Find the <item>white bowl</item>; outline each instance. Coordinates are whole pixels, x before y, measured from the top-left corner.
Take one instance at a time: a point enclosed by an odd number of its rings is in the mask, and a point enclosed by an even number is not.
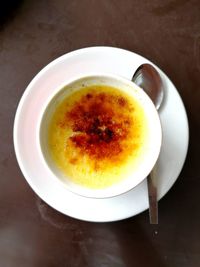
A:
[[[162,135],[160,120],[156,109],[153,103],[144,91],[131,81],[123,78],[119,76],[101,73],[96,74],[92,73],[84,76],[78,77],[65,83],[60,87],[56,89],[54,93],[49,98],[43,108],[40,119],[38,123],[37,139],[41,158],[49,172],[53,174],[54,178],[60,181],[66,188],[74,193],[87,197],[96,198],[104,198],[116,196],[126,192],[130,190],[142,182],[150,172],[154,166],[158,158],[160,152]],[[118,183],[116,183],[112,186],[101,189],[92,189],[81,186],[72,182],[69,177],[65,176],[59,169],[51,158],[47,141],[48,129],[48,125],[52,115],[56,107],[66,96],[70,92],[79,89],[83,83],[86,85],[98,84],[107,85],[120,88],[127,93],[137,99],[142,106],[148,119],[149,129],[149,138],[148,147],[143,155],[143,159],[136,169],[127,177]],[[65,90],[67,86],[68,90]]]

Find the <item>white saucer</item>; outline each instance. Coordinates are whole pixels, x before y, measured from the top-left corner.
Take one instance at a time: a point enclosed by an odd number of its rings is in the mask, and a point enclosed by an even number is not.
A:
[[[14,129],[14,142],[17,159],[20,167],[27,181],[37,195],[53,208],[69,216],[83,220],[97,222],[106,222],[124,219],[135,215],[143,211],[148,208],[148,199],[146,181],[145,181],[132,190],[122,195],[116,197],[105,199],[92,199],[79,196],[70,192],[57,181],[52,178],[40,158],[36,140],[36,135],[37,123],[43,106],[52,92],[64,82],[81,74],[94,73],[103,71],[113,74],[117,74],[130,79],[138,66],[148,60],[132,52],[121,49],[109,47],[93,47],[82,49],[66,54],[52,62],[36,75],[27,88],[19,104],[15,118]],[[163,142],[160,155],[157,163],[156,176],[158,191],[158,198],[163,197],[172,186],[178,177],[184,163],[187,152],[189,134],[187,117],[183,103],[176,89],[170,80],[162,71],[158,69],[161,74],[166,87],[165,96],[165,100],[160,111],[160,116],[163,132]]]

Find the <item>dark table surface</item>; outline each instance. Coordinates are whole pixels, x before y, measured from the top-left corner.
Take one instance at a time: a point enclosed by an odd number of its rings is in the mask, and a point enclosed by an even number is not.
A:
[[[200,130],[200,1],[172,0],[143,0],[82,0],[16,1],[9,1],[0,7],[0,112],[0,267],[30,267],[77,266],[120,267],[129,266],[196,267],[200,266],[200,189],[199,160],[198,153],[200,146],[199,138]],[[188,116],[190,128],[190,142],[188,154],[184,167],[178,179],[173,187],[159,203],[159,225],[153,226],[149,224],[148,210],[132,218],[117,222],[109,223],[94,223],[80,221],[61,214],[44,203],[32,190],[24,178],[18,166],[15,156],[13,144],[13,123],[17,105],[26,87],[34,76],[47,64],[59,56],[75,49],[97,45],[102,45],[120,47],[141,54],[155,63],[169,76],[176,86],[184,102]]]

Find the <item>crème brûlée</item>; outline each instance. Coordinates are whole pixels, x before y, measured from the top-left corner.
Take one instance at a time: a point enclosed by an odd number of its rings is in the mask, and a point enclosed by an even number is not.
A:
[[[135,169],[142,159],[148,137],[147,119],[144,110],[137,100],[126,92],[114,87],[99,85],[92,85],[76,91],[70,94],[61,101],[55,109],[49,124],[48,135],[48,143],[51,157],[59,169],[68,179],[77,184],[88,188],[97,189],[103,189],[121,181],[133,173]]]

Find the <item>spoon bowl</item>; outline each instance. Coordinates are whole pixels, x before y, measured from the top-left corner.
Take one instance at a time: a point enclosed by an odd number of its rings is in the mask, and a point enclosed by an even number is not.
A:
[[[156,69],[151,65],[147,63],[140,65],[133,75],[132,80],[133,81],[146,92],[153,102],[157,110],[159,109],[163,101],[164,95],[164,86],[161,78],[160,75]]]

